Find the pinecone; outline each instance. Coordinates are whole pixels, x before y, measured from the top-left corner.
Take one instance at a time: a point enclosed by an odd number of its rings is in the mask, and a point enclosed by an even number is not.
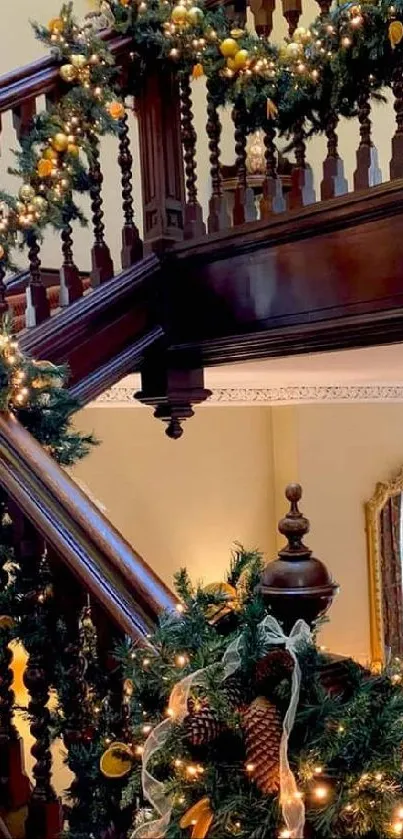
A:
[[[279,683],[292,674],[294,665],[293,660],[289,652],[284,649],[275,649],[258,661],[256,668],[256,685],[258,690],[271,695]]]
[[[243,715],[243,727],[245,736],[246,754],[246,762],[251,766],[251,776],[261,793],[268,795],[277,792],[279,788],[279,751],[282,732],[282,720],[278,709],[264,697],[258,696],[249,706]]]
[[[199,710],[189,714],[186,718],[184,723],[185,727],[186,737],[193,747],[206,745],[214,741],[218,737],[222,730],[222,725],[215,711],[206,704]]]
[[[235,710],[239,709],[243,705],[245,705],[241,682],[235,675],[229,677],[223,682],[222,687],[224,693],[227,701],[231,708]]]

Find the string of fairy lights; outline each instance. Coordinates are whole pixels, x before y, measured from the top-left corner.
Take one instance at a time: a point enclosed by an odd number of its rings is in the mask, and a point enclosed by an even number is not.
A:
[[[119,0],[108,3],[104,1],[101,6],[109,12],[101,22],[133,36],[133,55],[140,56],[141,62],[134,65],[133,75],[147,73],[148,62],[167,62],[180,73],[190,73],[195,80],[205,74],[209,80],[218,106],[244,98],[248,113],[246,130],[251,131],[272,119],[280,131],[290,131],[295,115],[316,121],[316,129],[324,129],[321,107],[333,91],[336,110],[338,104],[334,88],[329,87],[329,74],[335,78],[348,53],[349,107],[353,111],[364,78],[374,91],[389,83],[395,50],[403,39],[403,25],[395,5],[347,3],[308,27],[298,27],[291,38],[278,47],[267,38],[232,26],[224,11],[207,14],[198,0]],[[117,131],[126,109],[117,92],[111,52],[98,35],[95,21],[85,21],[81,26],[74,20],[72,4],[67,2],[45,28],[35,24],[36,35],[56,53],[66,90],[55,109],[36,115],[31,131],[25,136],[15,172],[24,180],[17,197],[2,193],[0,207],[0,264],[5,270],[11,266],[14,248],[31,242],[33,232],[38,238],[49,223],[61,230],[74,219],[84,220],[72,194],[89,191],[88,162],[91,158],[91,144],[105,133]],[[360,71],[367,29],[371,39],[364,63],[364,70]],[[347,109],[345,96],[339,107]]]

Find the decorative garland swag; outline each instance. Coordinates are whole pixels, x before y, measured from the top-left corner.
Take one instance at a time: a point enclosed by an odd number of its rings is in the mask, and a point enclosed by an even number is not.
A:
[[[108,26],[117,33],[130,35],[133,40],[133,83],[138,86],[156,60],[175,69],[178,75],[206,76],[210,94],[217,107],[233,103],[241,114],[244,130],[249,133],[272,122],[281,134],[290,136],[297,120],[308,133],[323,132],[332,113],[351,117],[357,113],[357,102],[362,93],[381,98],[381,89],[390,85],[401,67],[401,44],[403,37],[403,2],[346,3],[319,17],[308,29],[298,27],[291,38],[278,48],[265,38],[240,28],[234,29],[223,8],[213,13],[205,13],[201,0],[113,0],[101,2],[101,14],[88,17],[80,27],[74,19],[72,3],[64,4],[59,15],[44,26],[33,24],[37,37],[52,49],[60,62],[60,75],[67,89],[56,106],[35,116],[31,129],[21,141],[21,148],[16,154],[17,166],[10,171],[24,180],[17,197],[0,192],[0,269],[13,268],[12,250],[32,244],[33,238],[39,238],[48,224],[61,231],[75,220],[86,221],[73,196],[90,190],[89,166],[100,136],[120,131],[125,112],[124,102],[119,98],[113,55],[97,33],[97,29]]]

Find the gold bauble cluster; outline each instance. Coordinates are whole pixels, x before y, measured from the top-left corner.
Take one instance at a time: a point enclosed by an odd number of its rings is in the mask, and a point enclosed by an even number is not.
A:
[[[190,25],[193,26],[201,26],[204,19],[204,14],[202,9],[195,5],[189,8],[184,3],[180,3],[173,7],[171,14],[171,20],[177,27],[182,28]]]

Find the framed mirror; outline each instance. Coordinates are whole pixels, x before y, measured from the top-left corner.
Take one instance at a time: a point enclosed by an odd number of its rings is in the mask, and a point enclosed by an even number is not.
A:
[[[392,656],[403,656],[403,586],[402,582],[403,554],[402,524],[403,504],[403,469],[388,482],[378,483],[373,496],[365,505],[367,535],[370,605],[370,623],[372,663],[374,667],[379,667]]]

